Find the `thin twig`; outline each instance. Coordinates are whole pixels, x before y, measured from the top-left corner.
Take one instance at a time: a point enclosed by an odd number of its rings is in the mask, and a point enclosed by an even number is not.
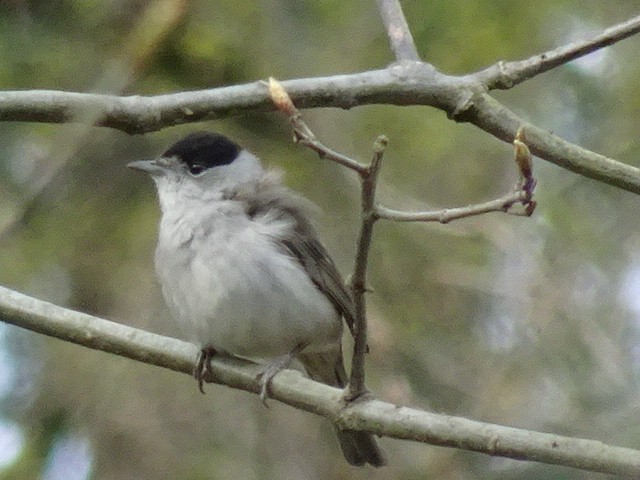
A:
[[[382,18],[386,31],[390,46],[395,56],[397,61],[420,61],[420,57],[400,4],[398,0],[377,0],[378,8]]]
[[[284,87],[275,78],[270,78],[268,84],[270,97],[278,109],[286,115],[292,125],[294,134],[294,141],[315,151],[319,156],[336,162],[358,172],[362,180],[361,207],[362,224],[357,243],[356,259],[351,284],[353,295],[355,315],[353,330],[355,340],[350,381],[345,398],[350,401],[360,397],[366,392],[365,377],[365,355],[367,351],[367,330],[365,293],[366,289],[366,273],[373,226],[376,220],[375,211],[375,194],[377,178],[381,162],[387,143],[386,137],[380,136],[374,144],[374,153],[371,163],[367,166],[327,148],[319,141],[303,119]]]
[[[524,211],[510,211],[511,207],[518,203],[522,203],[526,201],[526,193],[520,190],[517,190],[494,200],[482,203],[467,206],[430,211],[418,211],[414,212],[394,210],[377,204],[374,215],[378,218],[401,222],[437,222],[445,224],[451,221],[468,217],[475,216],[492,212],[498,212],[521,216],[530,216],[531,213]]]
[[[508,62],[501,62],[477,73],[472,75],[484,83],[488,89],[508,89],[526,80],[602,48],[606,47],[640,32],[640,15],[606,29],[600,33],[586,40],[573,43],[536,55],[524,60]]]
[[[294,104],[286,90],[279,81],[271,76],[267,84],[269,90],[269,94],[276,108],[286,114],[292,126],[294,135],[294,141],[316,152],[320,158],[328,159],[353,170],[362,175],[367,172],[368,168],[367,166],[335,151],[327,147],[320,142],[304,121],[300,113]]]
[[[341,390],[304,378],[299,372],[283,371],[273,378],[269,397],[299,409],[326,417],[344,429],[368,431],[383,436],[479,452],[494,456],[568,466],[585,470],[640,478],[640,451],[607,445],[595,440],[573,438],[486,423],[399,406],[365,397],[344,407]],[[199,350],[196,346],[177,339],[162,336],[54,305],[5,288],[0,286],[0,317],[4,322],[42,334],[87,347],[190,375]],[[258,394],[260,386],[256,376],[260,369],[244,359],[214,357],[207,381]]]
[[[461,207],[429,211],[422,211],[412,212],[395,210],[377,204],[372,213],[376,218],[402,222],[437,222],[445,224],[453,220],[494,212],[498,212],[521,216],[531,216],[536,208],[536,203],[533,199],[533,194],[536,184],[536,180],[533,175],[533,171],[531,154],[525,142],[525,127],[520,126],[513,141],[514,149],[514,158],[519,174],[518,182],[513,190],[505,195],[487,202]],[[511,208],[520,203],[524,209],[518,211]]]
[[[365,356],[367,352],[367,334],[366,295],[368,257],[373,234],[373,228],[376,220],[375,211],[375,197],[378,175],[383,157],[388,141],[386,137],[380,135],[374,144],[372,160],[366,172],[361,175],[361,226],[357,241],[356,258],[351,283],[356,313],[355,322],[355,339],[351,373],[347,399],[355,399],[366,393],[365,374]]]
[[[327,147],[314,137],[309,137],[301,135],[299,118],[291,121],[295,132],[298,136],[297,142],[302,145],[316,152],[320,158],[322,158],[333,161],[362,174],[366,167],[362,164],[353,159],[331,149]]]

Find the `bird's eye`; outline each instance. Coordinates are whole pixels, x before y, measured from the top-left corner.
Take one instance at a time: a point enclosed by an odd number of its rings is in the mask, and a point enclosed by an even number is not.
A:
[[[195,164],[190,166],[189,167],[189,171],[192,175],[197,176],[203,173],[205,169],[206,168],[202,165]]]

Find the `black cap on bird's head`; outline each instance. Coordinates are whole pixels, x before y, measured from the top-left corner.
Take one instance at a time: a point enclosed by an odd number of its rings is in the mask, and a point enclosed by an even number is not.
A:
[[[158,159],[150,161],[138,161],[127,164],[131,168],[144,171],[153,174],[159,174],[170,165],[176,166],[182,164],[190,174],[197,176],[212,168],[231,164],[242,152],[242,148],[237,144],[221,134],[208,132],[194,132],[171,145]]]
[[[185,164],[192,173],[201,172],[207,169],[218,166],[227,165],[233,162],[241,151],[241,147],[221,134],[206,132],[194,132],[173,144],[161,156],[165,158],[176,157]]]

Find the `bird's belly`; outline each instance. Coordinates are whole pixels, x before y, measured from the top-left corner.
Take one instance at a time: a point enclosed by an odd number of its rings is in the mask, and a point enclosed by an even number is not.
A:
[[[183,324],[192,340],[202,347],[208,346],[234,354],[254,358],[270,358],[288,353],[301,345],[314,349],[339,341],[342,330],[341,320],[330,300],[314,285],[297,259],[283,253],[269,241],[260,242],[246,238],[238,238],[208,250],[206,255],[195,254],[183,259],[169,255],[161,256],[183,265],[157,265],[165,297],[175,319]]]

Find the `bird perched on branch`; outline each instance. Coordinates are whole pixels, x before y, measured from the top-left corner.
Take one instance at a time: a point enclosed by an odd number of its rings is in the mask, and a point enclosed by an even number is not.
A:
[[[204,132],[191,134],[174,144],[156,160],[131,162],[129,167],[149,173],[156,184],[162,214],[155,263],[164,298],[175,320],[184,325],[203,350],[194,372],[201,388],[211,358],[217,351],[266,361],[261,380],[261,399],[267,398],[270,380],[295,357],[300,361],[312,379],[339,388],[345,387],[348,380],[343,362],[341,341],[343,317],[353,333],[354,311],[352,299],[334,263],[319,240],[310,221],[310,203],[284,186],[277,174],[265,170],[257,157],[222,135]],[[384,466],[385,460],[372,434],[364,432],[339,430],[335,429],[345,458],[352,465]]]

